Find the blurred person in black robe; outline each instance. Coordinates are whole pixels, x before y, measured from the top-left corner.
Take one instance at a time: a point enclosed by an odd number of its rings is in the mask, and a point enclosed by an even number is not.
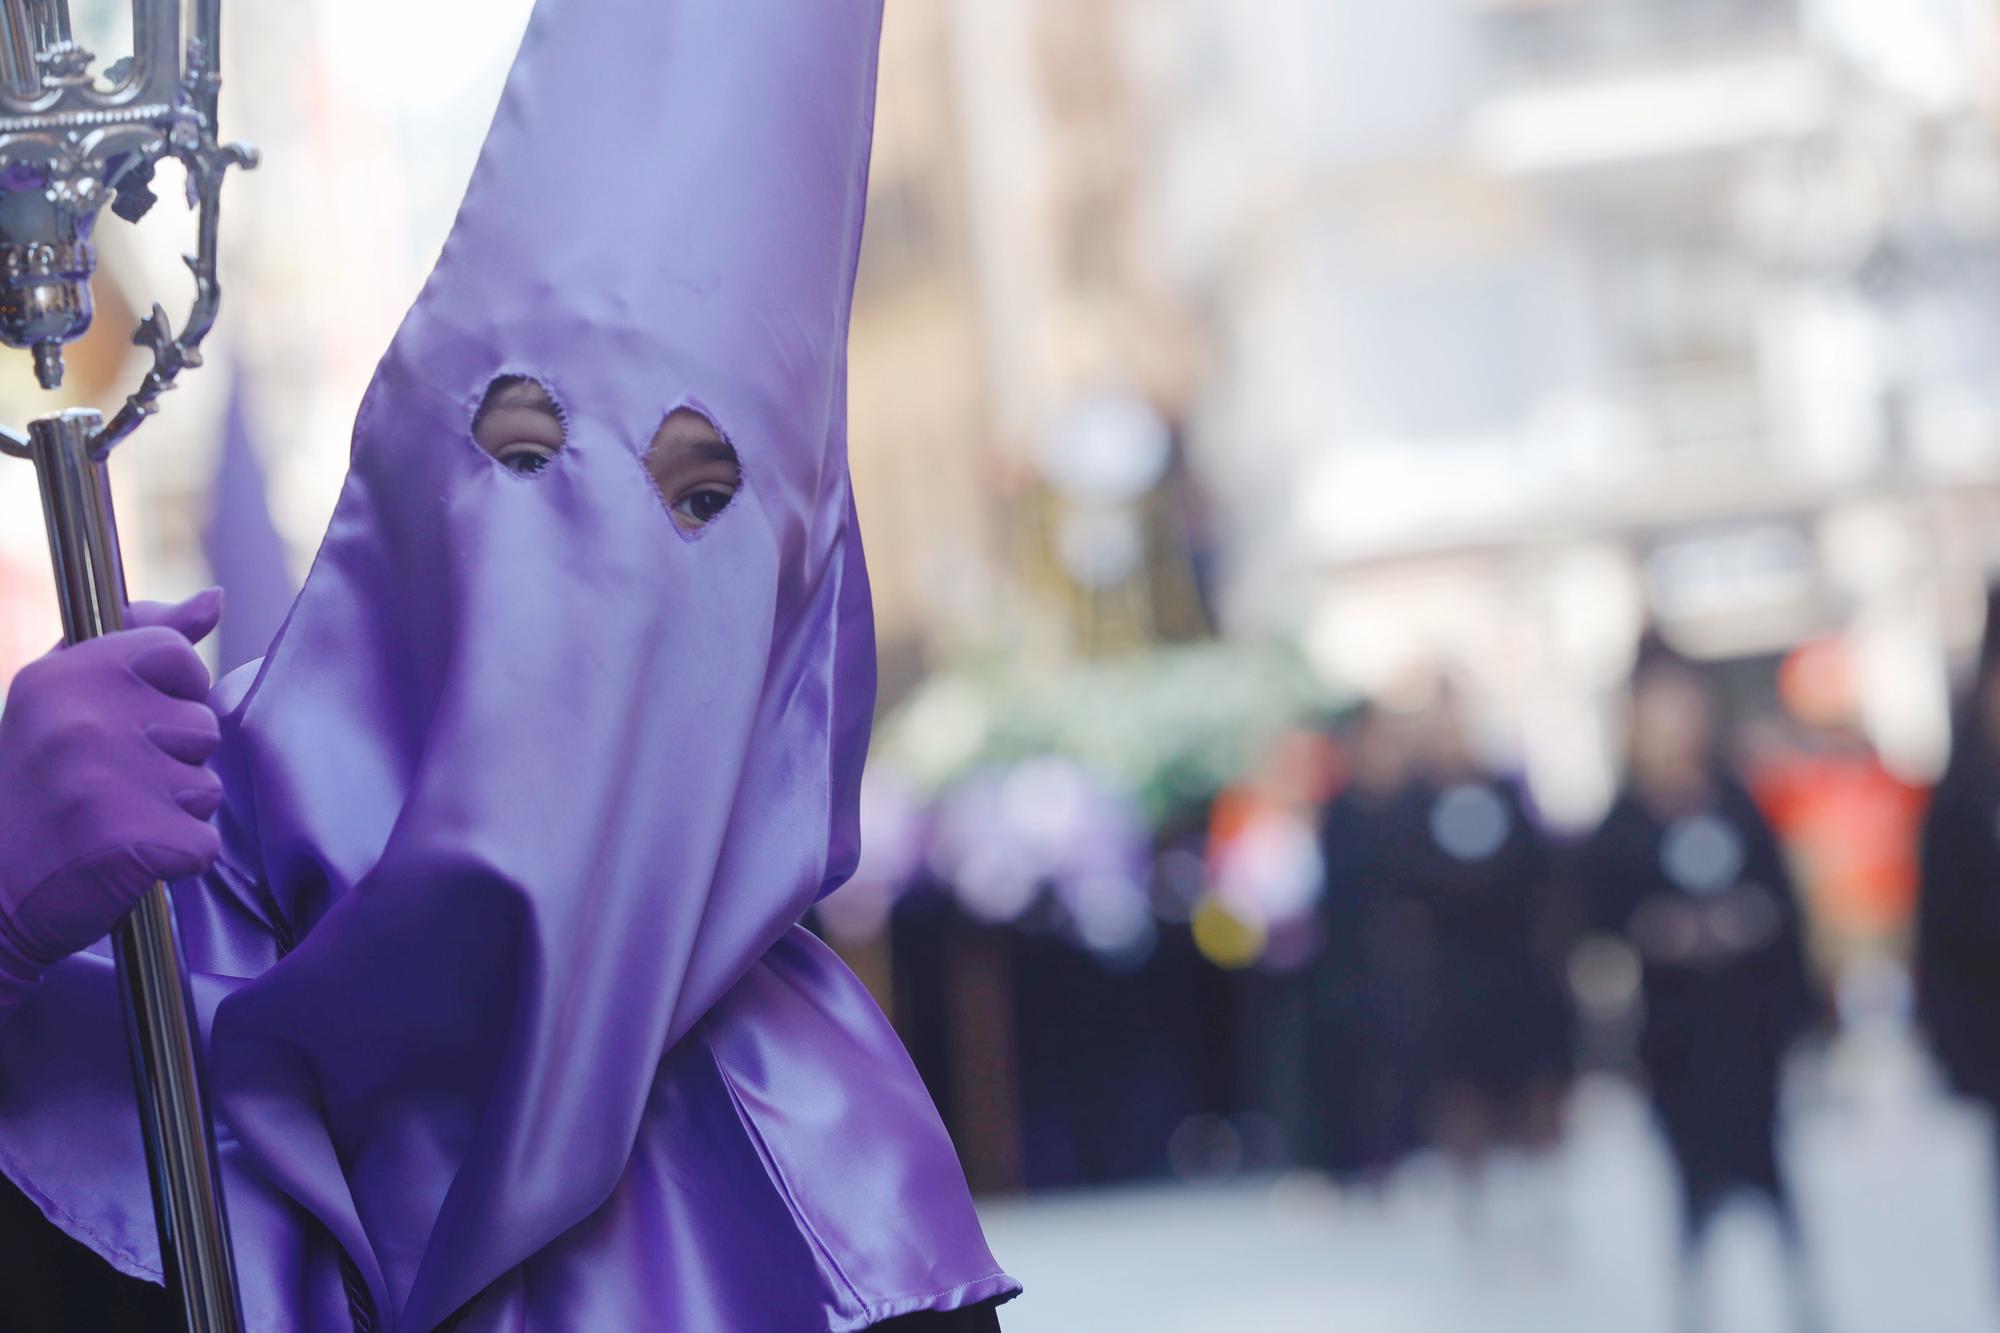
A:
[[[1628,780],[1584,852],[1581,864],[1595,926],[1624,940],[1639,956],[1644,1012],[1638,1054],[1679,1178],[1682,1208],[1681,1289],[1683,1327],[1701,1327],[1700,1250],[1707,1228],[1725,1201],[1742,1190],[1763,1196],[1773,1209],[1785,1248],[1798,1327],[1817,1328],[1797,1221],[1777,1153],[1778,1102],[1783,1056],[1814,1018],[1816,1006],[1805,963],[1799,905],[1775,837],[1752,799],[1718,762],[1712,699],[1696,669],[1650,635],[1633,674]]]
[[[1497,1149],[1517,1149],[1539,1156],[1555,1146],[1560,1136],[1560,1110],[1571,1064],[1572,1023],[1562,971],[1557,885],[1547,844],[1516,784],[1482,766],[1474,754],[1456,694],[1441,690],[1429,713],[1422,775],[1398,804],[1389,874],[1398,891],[1421,905],[1428,923],[1428,969],[1434,990],[1430,1040],[1430,1117],[1433,1136],[1461,1173],[1469,1222],[1483,1206],[1483,1181]]]
[[[1400,803],[1408,799],[1412,756],[1405,721],[1372,703],[1363,703],[1339,728],[1348,779],[1322,813],[1319,831],[1325,883],[1319,907],[1321,946],[1307,973],[1307,1022],[1311,1047],[1307,1073],[1317,1133],[1308,1141],[1308,1160],[1338,1181],[1375,1181],[1419,1143],[1422,1039],[1417,1027],[1422,996],[1408,973],[1423,927],[1395,897],[1393,833]]]
[[[2000,1110],[2000,587],[1989,591],[1986,623],[1975,676],[1957,715],[1950,764],[1935,791],[1923,824],[1920,845],[1921,878],[1916,923],[1916,967],[1919,1017],[1930,1044],[1953,1088],[1962,1095]]]

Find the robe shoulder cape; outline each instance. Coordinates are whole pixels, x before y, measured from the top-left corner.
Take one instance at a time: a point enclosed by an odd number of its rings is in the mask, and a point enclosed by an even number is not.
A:
[[[825,945],[795,925],[660,1060],[623,1173],[603,1203],[481,1291],[456,1327],[468,1330],[674,1329],[678,1333],[846,1333],[901,1314],[959,1308],[1019,1292],[987,1252],[949,1140],[901,1044],[866,989]],[[0,1019],[0,1168],[55,1224],[124,1273],[159,1282],[161,1270],[115,978],[107,944],[61,963],[17,1011]],[[259,1333],[349,1333],[355,1325],[337,1243],[321,1220],[273,1182],[220,1115],[217,1132],[247,1321]],[[203,879],[175,886],[176,906],[204,1033],[223,999],[279,962],[291,942],[267,891],[244,869],[256,827],[232,792],[222,861]],[[433,976],[390,968],[319,997],[326,1005],[428,1005]],[[442,1199],[355,1199],[352,1212],[363,1218],[403,1208],[435,1216]],[[428,950],[448,969],[448,941],[404,941],[397,963],[421,963]],[[220,685],[216,703],[227,719],[255,670],[254,663]],[[333,1188],[365,1190],[329,1163]],[[543,1158],[561,1172],[565,1145],[553,1144]]]

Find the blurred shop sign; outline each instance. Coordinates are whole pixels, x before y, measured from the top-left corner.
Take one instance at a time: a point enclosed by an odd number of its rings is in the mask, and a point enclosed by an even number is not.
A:
[[[1685,621],[1800,610],[1809,602],[1817,583],[1817,558],[1809,533],[1793,523],[1767,523],[1706,529],[1662,540],[1644,558],[1644,575],[1649,602],[1656,616],[1665,621]]]
[[[1812,62],[1788,53],[1628,70],[1514,92],[1489,102],[1473,115],[1470,140],[1479,159],[1503,174],[1539,174],[1625,166],[1636,161],[1731,151],[1763,143],[1800,139],[1824,123],[1832,93]]]

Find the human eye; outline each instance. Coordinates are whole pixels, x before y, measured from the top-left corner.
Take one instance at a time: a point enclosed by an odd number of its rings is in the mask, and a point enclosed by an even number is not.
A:
[[[532,475],[545,469],[565,445],[566,432],[561,413],[547,389],[534,380],[519,376],[505,376],[492,381],[473,419],[472,432],[475,442],[502,466],[519,475]]]
[[[722,513],[734,498],[736,491],[735,483],[705,482],[697,485],[676,498],[670,506],[670,511],[676,522],[684,530],[691,531],[704,526]]]
[[[671,414],[656,433],[644,461],[672,521],[685,534],[692,534],[717,519],[733,501],[742,486],[741,464],[735,449],[705,416],[686,407]]]
[[[538,442],[517,441],[489,450],[497,460],[512,472],[523,475],[531,475],[544,469],[556,456],[556,450]]]

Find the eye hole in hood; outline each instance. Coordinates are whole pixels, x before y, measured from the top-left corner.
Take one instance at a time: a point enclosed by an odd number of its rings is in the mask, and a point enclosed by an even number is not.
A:
[[[526,476],[542,472],[566,444],[566,429],[561,409],[544,385],[526,376],[510,375],[493,379],[475,413],[472,425],[473,440],[507,470]]]
[[[644,458],[647,471],[679,532],[691,537],[722,514],[742,487],[742,467],[735,448],[703,412],[685,406],[670,412],[656,433]]]

